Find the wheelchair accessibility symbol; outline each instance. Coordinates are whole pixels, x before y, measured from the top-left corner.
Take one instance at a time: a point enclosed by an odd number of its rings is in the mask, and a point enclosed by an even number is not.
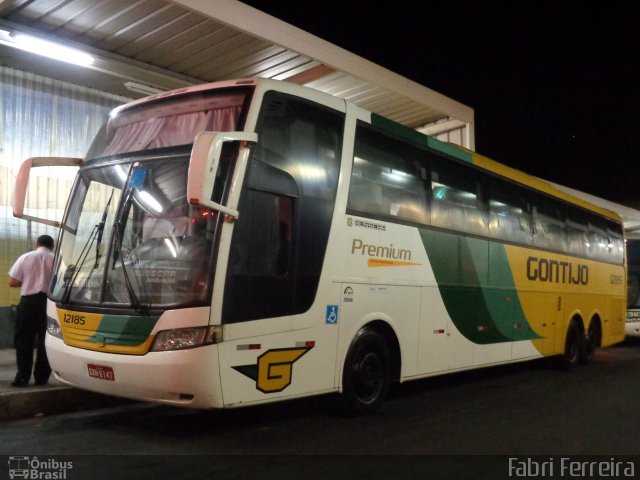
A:
[[[328,305],[327,304],[325,324],[337,324],[338,320],[338,305]]]

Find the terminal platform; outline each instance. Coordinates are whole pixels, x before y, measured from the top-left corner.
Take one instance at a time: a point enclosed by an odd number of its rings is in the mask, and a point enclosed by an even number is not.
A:
[[[17,371],[16,367],[15,348],[0,348],[0,422],[28,418],[122,405],[131,401],[89,392],[64,385],[57,381],[52,375],[47,385],[35,386],[32,378],[28,387],[15,387],[11,385]]]

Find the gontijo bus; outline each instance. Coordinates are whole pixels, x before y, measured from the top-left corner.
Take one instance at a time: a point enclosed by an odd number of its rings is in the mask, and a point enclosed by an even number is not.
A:
[[[29,168],[39,164],[80,164],[62,223],[49,295],[47,349],[56,378],[66,384],[106,394],[193,408],[237,407],[338,391],[346,409],[361,414],[378,408],[391,382],[555,355],[568,366],[590,361],[595,349],[622,341],[625,333],[626,281],[623,230],[618,215],[569,196],[534,178],[474,153],[445,144],[332,96],[294,84],[261,78],[211,84],[159,94],[114,109],[97,135],[84,160],[37,158],[25,161],[16,186],[16,215],[22,215]]]

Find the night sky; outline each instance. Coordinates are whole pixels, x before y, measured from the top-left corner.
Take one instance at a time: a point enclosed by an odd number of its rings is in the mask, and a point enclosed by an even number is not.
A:
[[[586,2],[557,1],[473,2],[378,2],[355,0],[313,2],[282,0],[248,0],[243,2],[473,108],[475,112],[476,151],[491,158],[534,175],[613,201],[640,207],[640,154],[640,23],[631,2],[603,2],[598,7]]]

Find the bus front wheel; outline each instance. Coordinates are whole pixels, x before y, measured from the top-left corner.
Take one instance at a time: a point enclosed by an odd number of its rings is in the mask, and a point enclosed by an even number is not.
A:
[[[369,414],[378,410],[387,394],[390,385],[391,369],[390,371],[391,359],[390,350],[383,336],[373,329],[365,327],[356,334],[347,353],[343,371],[343,389],[340,399],[340,406],[344,412],[353,415]]]

